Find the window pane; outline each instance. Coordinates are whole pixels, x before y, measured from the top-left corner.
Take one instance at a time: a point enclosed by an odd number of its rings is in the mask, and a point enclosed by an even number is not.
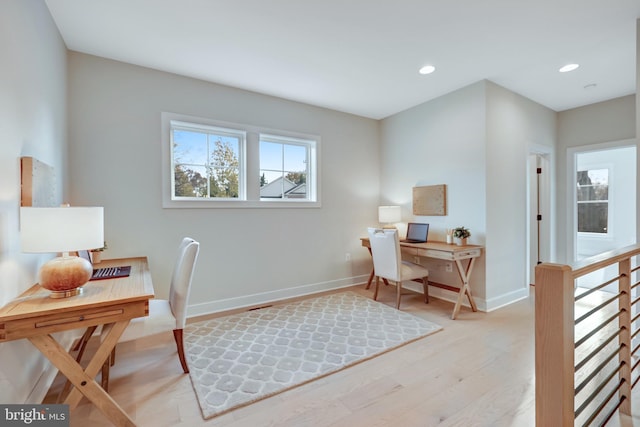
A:
[[[277,180],[277,179],[282,177],[282,172],[280,171],[266,170],[261,170],[260,173],[260,186],[262,187]]]
[[[307,199],[307,188],[309,172],[308,158],[310,147],[303,142],[285,140],[280,143],[276,137],[270,136],[260,140],[260,199]]]
[[[264,141],[260,141],[260,168],[263,169],[281,171],[283,170],[282,150],[283,148],[282,144],[278,143],[268,142]]]
[[[307,167],[306,161],[307,157],[307,148],[303,146],[295,145],[284,145],[284,170],[292,172],[305,172]]]
[[[580,171],[577,174],[577,182],[578,186],[577,190],[577,200],[580,201],[608,200],[608,169],[600,169],[596,170]]]
[[[202,167],[181,165],[176,165],[174,169],[174,178],[175,182],[174,191],[174,197],[207,197],[207,179],[206,168]]]
[[[578,232],[607,233],[608,223],[608,169],[592,169],[594,170],[577,171],[577,191],[578,213]]]
[[[239,198],[239,150],[240,142],[239,138],[222,135],[210,135],[210,151],[212,149],[209,180],[210,188],[209,197],[216,198]]]
[[[203,133],[189,131],[176,129],[173,133],[173,144],[174,162],[178,163],[195,164],[203,165],[206,163],[207,155],[207,135]]]
[[[607,233],[608,219],[608,203],[597,202],[595,203],[582,203],[578,204],[578,232]]]

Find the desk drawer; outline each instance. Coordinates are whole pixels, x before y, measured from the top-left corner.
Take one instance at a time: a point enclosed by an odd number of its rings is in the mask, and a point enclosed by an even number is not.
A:
[[[417,255],[421,257],[435,258],[440,259],[452,261],[457,260],[467,259],[481,256],[481,249],[477,248],[472,249],[464,250],[454,252],[448,251],[443,251],[435,249],[417,249]]]
[[[106,324],[148,315],[148,301],[143,300],[123,304],[57,313],[7,321],[0,324],[0,342],[14,340],[39,335],[49,334],[62,331]]]
[[[401,247],[401,254],[411,257],[418,256],[419,254],[419,250],[416,248]]]

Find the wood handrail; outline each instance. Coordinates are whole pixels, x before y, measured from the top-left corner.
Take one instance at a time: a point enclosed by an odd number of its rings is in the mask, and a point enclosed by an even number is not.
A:
[[[623,414],[631,415],[632,362],[631,357],[631,340],[633,335],[631,290],[633,286],[631,278],[633,271],[631,265],[631,258],[640,255],[640,243],[599,254],[570,265],[549,263],[540,264],[536,267],[535,290],[535,313],[536,425],[569,427],[574,425],[576,398],[574,378],[575,366],[575,310],[576,298],[575,293],[576,279],[609,266],[618,265],[618,277],[611,282],[618,282],[618,316],[618,322],[620,351],[617,360],[619,372],[619,382],[616,408]],[[591,417],[602,416],[596,411]]]
[[[590,257],[584,259],[571,265],[573,277],[577,278],[601,269],[607,266],[612,265],[621,261],[640,254],[640,244],[634,244],[621,248],[612,250]]]

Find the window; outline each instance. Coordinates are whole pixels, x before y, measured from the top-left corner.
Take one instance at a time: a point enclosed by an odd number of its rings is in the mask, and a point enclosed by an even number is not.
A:
[[[172,208],[237,207],[320,207],[318,165],[319,137],[285,131],[278,131],[169,113],[162,113],[162,152],[165,166],[163,170],[163,207]]]
[[[312,195],[308,190],[308,184],[310,173],[311,156],[313,152],[314,142],[270,135],[261,135],[260,142],[260,200],[272,200],[297,199],[308,200]]]
[[[609,169],[594,169],[592,170],[577,171],[577,217],[578,232],[582,232],[608,234],[609,203],[608,201],[609,193]]]
[[[241,190],[243,186],[244,177],[240,168],[241,158],[245,144],[245,133],[241,131],[197,125],[180,122],[171,122],[171,136],[173,160],[173,185],[172,200],[185,199],[211,198],[234,199],[241,198]]]

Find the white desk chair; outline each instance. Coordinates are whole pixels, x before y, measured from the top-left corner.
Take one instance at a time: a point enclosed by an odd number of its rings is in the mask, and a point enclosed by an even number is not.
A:
[[[192,277],[199,251],[199,243],[192,238],[184,238],[178,248],[178,254],[171,281],[169,300],[149,299],[149,316],[132,319],[117,343],[125,342],[172,330],[176,344],[180,362],[185,373],[189,372],[184,353],[183,332],[186,321],[186,307],[190,291]],[[73,349],[79,351],[75,359],[80,362],[89,340],[96,331],[96,326],[88,328]],[[109,369],[115,362],[115,354],[116,346],[103,365],[102,372],[102,387],[108,391]],[[71,384],[68,380],[57,398],[59,404],[69,390]]]
[[[427,269],[417,264],[406,261],[402,261],[398,233],[396,229],[368,228],[368,232],[376,279],[375,289],[373,299],[377,300],[380,277],[395,282],[397,295],[396,302],[396,308],[399,309],[401,296],[402,282],[410,280],[421,279],[423,284],[425,303],[429,303],[428,296],[428,277],[429,273]]]
[[[124,342],[131,341],[162,332],[173,331],[180,362],[185,373],[189,372],[184,353],[183,336],[183,331],[186,321],[186,309],[191,285],[192,277],[199,251],[199,242],[186,237],[179,246],[178,256],[171,281],[169,300],[153,299],[149,300],[149,316],[132,319],[123,333],[118,342]],[[111,366],[113,365],[115,354],[112,354]]]

